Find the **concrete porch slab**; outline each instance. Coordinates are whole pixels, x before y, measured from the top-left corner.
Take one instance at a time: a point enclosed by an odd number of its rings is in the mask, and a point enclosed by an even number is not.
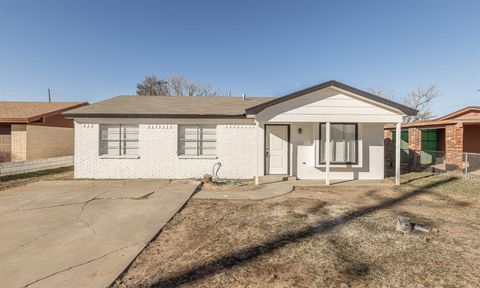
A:
[[[394,186],[394,183],[386,179],[382,180],[330,180],[330,186],[376,186],[389,187]],[[285,182],[294,186],[328,186],[325,184],[325,180],[290,180]]]

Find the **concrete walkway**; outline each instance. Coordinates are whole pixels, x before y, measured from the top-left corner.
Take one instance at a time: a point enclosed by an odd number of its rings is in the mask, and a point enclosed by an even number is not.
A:
[[[286,194],[292,191],[294,188],[292,185],[286,182],[277,182],[279,183],[266,184],[261,188],[256,190],[242,191],[208,191],[202,190],[194,195],[193,198],[202,199],[219,199],[242,200],[257,200],[270,198]]]
[[[384,179],[386,180],[332,180],[330,186],[368,186],[387,187],[394,186],[394,182]],[[325,184],[325,180],[290,180],[286,182],[296,187],[307,186],[328,186]]]
[[[51,181],[39,182],[0,192],[0,278],[2,287],[107,287],[119,275],[191,196],[199,183],[172,183],[165,181]]]

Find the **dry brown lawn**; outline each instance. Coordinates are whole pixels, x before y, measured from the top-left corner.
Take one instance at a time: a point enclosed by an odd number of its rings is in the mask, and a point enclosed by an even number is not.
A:
[[[235,192],[248,191],[261,189],[265,186],[263,184],[259,185],[255,185],[254,181],[252,180],[238,180],[237,184],[233,183],[205,183],[202,188],[202,189],[206,191],[226,192]]]
[[[65,168],[60,168],[45,170],[41,171],[15,175],[10,176],[6,176],[0,177],[0,191],[10,188],[16,187],[39,181],[58,180],[73,180],[73,167],[63,167]]]
[[[206,200],[192,199],[182,211],[173,218],[159,235],[141,254],[121,278],[114,283],[114,287],[336,287],[480,287],[480,184],[446,176],[433,176],[417,173],[404,176],[403,180],[409,182],[400,188],[339,186],[297,188],[291,193],[280,197],[258,201]],[[405,235],[395,231],[395,215],[408,215],[417,223],[431,230],[429,234],[415,233]]]

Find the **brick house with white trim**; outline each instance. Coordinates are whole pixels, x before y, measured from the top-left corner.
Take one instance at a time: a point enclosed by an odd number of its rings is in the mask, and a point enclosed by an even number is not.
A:
[[[384,156],[383,129],[385,124],[394,123],[399,126],[404,116],[416,115],[416,110],[336,81],[329,81],[280,97],[241,97],[219,96],[206,97],[136,96],[119,96],[63,113],[75,121],[75,178],[198,178],[211,173],[215,164],[222,164],[218,174],[221,178],[254,178],[258,184],[259,176],[268,175],[292,176],[301,179],[323,179],[328,185],[331,180],[384,179]],[[395,183],[399,184],[400,168],[398,163]]]
[[[402,149],[412,151],[431,151],[443,156],[446,164],[453,165],[460,170],[463,166],[462,153],[480,153],[480,106],[469,106],[434,120],[412,123],[402,124],[402,144],[401,142]],[[386,125],[384,134],[385,140],[385,155],[387,165],[393,166],[394,159],[393,154],[394,148],[393,146],[395,126],[391,125]],[[418,153],[410,153],[416,157],[420,157]],[[413,163],[420,163],[420,161],[416,161]]]

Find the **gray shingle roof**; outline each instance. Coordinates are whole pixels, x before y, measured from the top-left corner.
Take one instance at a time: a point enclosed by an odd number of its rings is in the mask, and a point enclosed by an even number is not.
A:
[[[336,81],[328,81],[321,84],[310,87],[287,95],[282,97],[247,97],[245,101],[240,97],[217,96],[118,96],[94,104],[69,111],[63,114],[68,117],[110,117],[133,118],[194,118],[199,117],[206,118],[245,117],[246,114],[256,114],[271,106],[305,95],[312,92],[330,87],[336,87],[396,109],[407,115],[416,115],[418,111],[409,107],[355,88]]]
[[[125,117],[138,118],[143,117],[147,118],[154,117],[236,117],[244,116],[246,109],[274,99],[274,97],[246,97],[245,101],[241,97],[219,96],[121,96],[118,96],[87,106],[72,110],[63,114],[68,117]]]

